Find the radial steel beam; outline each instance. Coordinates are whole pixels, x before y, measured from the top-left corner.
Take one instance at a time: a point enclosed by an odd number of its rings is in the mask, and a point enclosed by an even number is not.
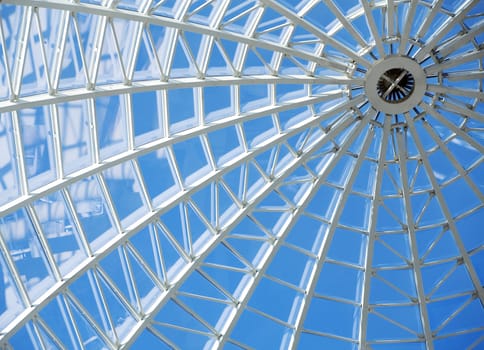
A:
[[[410,33],[412,24],[414,24],[414,18],[417,7],[419,0],[411,0],[410,3],[409,8],[408,8],[406,13],[404,27],[402,31],[400,39],[400,43],[398,53],[399,55],[403,55],[406,54],[407,49],[408,45],[408,41],[410,37]]]
[[[404,138],[404,130],[398,129],[395,132],[397,141],[398,155],[398,162],[400,171],[400,175],[402,187],[402,194],[406,220],[407,230],[409,237],[411,256],[417,294],[420,314],[427,350],[433,350],[434,348],[433,339],[428,312],[426,295],[425,294],[421,269],[421,262],[419,257],[418,246],[416,235],[415,223],[413,213],[411,197],[411,191],[409,187],[407,161],[408,153],[406,147]],[[406,119],[412,119],[407,112]]]
[[[368,317],[370,306],[369,304],[370,296],[371,281],[373,269],[372,265],[375,246],[378,215],[380,205],[383,200],[381,196],[382,186],[382,180],[386,164],[385,165],[389,139],[391,136],[390,130],[391,122],[390,118],[386,117],[383,122],[383,128],[381,137],[379,155],[376,170],[375,181],[373,185],[372,196],[372,201],[369,224],[368,239],[364,265],[364,272],[363,287],[361,291],[361,317],[359,331],[359,350],[365,350],[367,347],[367,335]]]
[[[364,49],[369,46],[369,45],[358,30],[348,19],[346,15],[342,13],[342,12],[336,3],[332,0],[322,0],[330,10],[341,23],[344,28],[349,32],[357,43]]]
[[[373,4],[366,0],[359,0],[359,1],[363,8],[365,13],[366,20],[370,28],[371,33],[376,45],[380,58],[382,58],[386,56],[386,54],[383,45],[382,39],[375,22],[375,20],[372,13],[372,10],[371,5]]]
[[[433,84],[427,84],[427,90],[433,92],[444,95],[451,95],[468,97],[475,98],[479,100],[484,100],[484,92],[472,89],[454,87],[450,86],[437,85]]]
[[[453,166],[468,185],[472,190],[476,196],[484,205],[484,195],[476,184],[469,176],[467,172],[458,161],[448,148],[447,144],[443,142],[434,129],[426,120],[422,120],[422,124],[431,137],[436,143],[444,154],[449,160]]]
[[[420,62],[424,60],[430,52],[432,50],[437,47],[438,43],[448,32],[452,30],[457,23],[462,21],[469,11],[476,5],[481,1],[479,0],[468,0],[463,3],[460,6],[456,11],[456,14],[453,16],[449,16],[439,27],[435,32],[433,32],[427,41],[417,52],[413,58],[418,62]]]
[[[455,135],[463,139],[478,151],[482,154],[484,154],[484,146],[463,130],[451,122],[444,116],[439,113],[435,108],[429,105],[424,103],[422,106],[426,112],[452,131]],[[453,111],[452,108],[447,107],[448,110]],[[467,117],[464,113],[463,116]]]

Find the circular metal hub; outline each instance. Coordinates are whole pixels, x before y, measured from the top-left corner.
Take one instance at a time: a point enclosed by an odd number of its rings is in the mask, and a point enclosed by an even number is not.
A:
[[[367,73],[365,81],[365,90],[368,98],[375,109],[386,114],[400,114],[408,111],[418,105],[421,101],[426,89],[426,77],[424,72],[418,63],[408,57],[400,56],[388,56],[375,64]]]
[[[401,68],[394,68],[387,71],[382,75],[378,81],[377,86],[377,90],[380,97],[386,101],[393,103],[399,103],[403,101],[409,97],[412,93],[414,89],[415,85],[415,81],[412,74],[406,70]]]

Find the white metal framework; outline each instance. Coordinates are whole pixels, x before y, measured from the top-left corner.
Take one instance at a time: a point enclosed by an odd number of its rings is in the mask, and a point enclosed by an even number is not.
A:
[[[484,8],[480,0],[0,0],[0,349],[363,349],[484,349],[484,192]]]

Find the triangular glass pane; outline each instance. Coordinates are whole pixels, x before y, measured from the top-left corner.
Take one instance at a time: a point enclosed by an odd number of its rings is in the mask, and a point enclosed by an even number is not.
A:
[[[125,162],[125,163],[115,166],[103,172],[103,177],[117,213],[117,216],[121,222],[121,225],[126,228],[144,216],[148,211],[147,205],[143,196],[139,180],[134,171],[131,162]]]
[[[112,213],[110,213],[106,200],[96,177],[91,177],[85,179],[70,186],[68,190],[76,211],[77,216],[82,226],[82,232],[91,246],[91,249],[95,251],[100,248],[115,235],[117,234],[113,221]]]
[[[85,79],[88,74],[88,69],[85,65],[87,43],[89,37],[88,28],[96,25],[97,17],[76,14],[67,20],[65,35],[62,39],[65,43],[65,49],[63,54],[60,58],[61,62],[57,64],[60,71],[56,72],[53,79],[57,78],[59,90],[65,90],[74,87],[86,86],[89,80]],[[77,29],[78,27],[80,36],[77,35]]]
[[[25,309],[24,305],[14,281],[15,281],[9,268],[8,268],[4,259],[3,254],[0,254],[0,292],[1,290],[0,299],[0,326],[2,329],[8,326],[13,319]],[[2,229],[2,236],[5,240],[5,234]]]
[[[158,206],[171,198],[179,189],[175,177],[172,166],[168,157],[166,150],[162,148],[142,156],[138,158],[138,162],[142,177],[148,193],[154,206]]]
[[[163,291],[156,283],[151,276],[147,273],[147,267],[144,266],[146,263],[144,259],[140,260],[141,256],[141,252],[138,251],[136,257],[133,253],[133,248],[127,246],[126,250],[133,275],[134,279],[134,283],[138,292],[142,309],[140,312],[145,312],[150,309],[155,302]]]
[[[31,300],[35,300],[47,291],[56,281],[47,257],[47,254],[38,238],[42,233],[37,231],[34,227],[29,215],[25,209],[21,209],[0,219],[0,230],[9,252],[4,252],[10,255],[21,278],[25,288]]]
[[[37,217],[54,259],[63,277],[74,269],[85,259],[87,255],[84,249],[81,236],[70,212],[64,200],[62,193],[56,192],[35,202],[33,206]]]

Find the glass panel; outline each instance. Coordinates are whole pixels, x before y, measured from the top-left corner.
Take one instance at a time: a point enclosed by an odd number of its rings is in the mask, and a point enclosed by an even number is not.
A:
[[[31,221],[25,209],[21,209],[0,219],[0,230],[7,245],[8,251],[15,264],[17,270],[21,277],[28,294],[32,301],[39,297],[49,289],[55,282],[54,276],[48,263],[45,251],[40,242],[38,236],[43,233],[35,231]]]
[[[90,130],[89,111],[86,101],[75,101],[57,105],[62,152],[62,156],[64,172],[66,175],[84,168],[92,163]]]
[[[203,95],[204,107],[205,119],[208,121],[212,121],[222,119],[222,118],[232,116],[234,112],[234,107],[232,95],[233,88],[229,86],[216,86],[212,87],[208,87],[203,89]]]
[[[175,144],[172,146],[181,175],[184,180],[184,184],[188,186],[210,171],[210,169],[200,138],[193,138]]]
[[[53,148],[53,133],[51,127],[50,116],[47,107],[39,107],[34,109],[24,109],[20,110],[18,115],[21,132],[25,167],[27,177],[30,191],[34,190],[53,181],[56,177],[56,167]]]
[[[117,234],[113,226],[111,214],[108,209],[107,204],[96,177],[91,177],[82,180],[74,184],[69,187],[69,192],[74,204],[77,215],[82,225],[83,232],[94,251],[98,249],[111,238]]]
[[[132,115],[134,127],[135,144],[138,146],[161,137],[162,135],[162,108],[160,96],[157,92],[146,92],[142,93],[131,94],[132,110]]]
[[[34,203],[34,208],[44,234],[50,247],[50,249],[63,277],[75,268],[84,260],[86,256],[78,230],[60,192],[56,192],[35,202]]]
[[[13,319],[24,309],[23,303],[21,299],[10,270],[7,266],[2,253],[0,255],[0,326],[2,329],[8,326]],[[5,236],[2,232],[2,237],[6,237]]]
[[[14,144],[13,133],[10,116],[10,114],[0,114],[0,149],[3,150],[0,154],[0,206],[19,196],[19,181],[17,173],[16,149]]]
[[[147,190],[154,206],[158,206],[165,201],[171,198],[179,189],[179,187],[174,179],[175,177],[172,167],[166,153],[166,149],[159,149],[159,150],[152,152],[140,157],[138,161]]]
[[[140,218],[148,212],[143,196],[142,197],[139,181],[133,170],[131,162],[126,162],[104,171],[103,174],[105,181],[118,216],[121,221],[122,226],[125,228]]]
[[[124,97],[121,95],[118,96],[102,97],[95,99],[96,117],[98,144],[100,149],[100,156],[103,160],[112,156],[118,154],[127,149],[127,133],[126,112],[124,104]]]
[[[170,133],[174,133],[186,130],[197,125],[197,121],[194,106],[194,96],[193,89],[187,88],[189,89],[180,89],[168,90],[167,94],[168,104],[168,109],[169,129]]]

